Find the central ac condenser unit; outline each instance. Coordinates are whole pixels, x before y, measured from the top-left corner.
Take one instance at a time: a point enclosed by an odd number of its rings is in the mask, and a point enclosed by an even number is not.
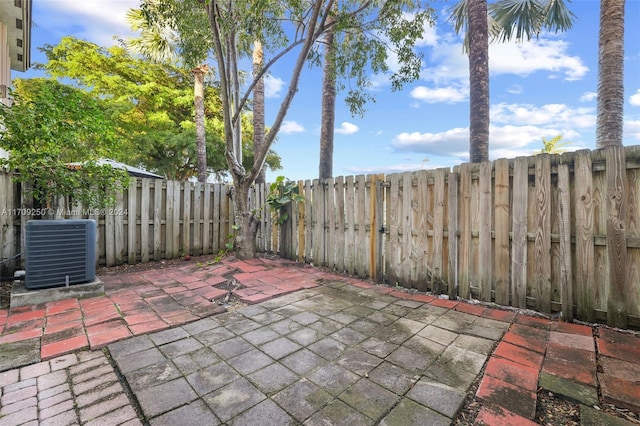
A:
[[[95,220],[77,219],[71,220],[32,220],[27,223],[26,234],[26,264],[25,287],[31,289],[64,286],[83,283],[94,280],[96,276],[96,256],[95,252],[96,242],[96,224]]]

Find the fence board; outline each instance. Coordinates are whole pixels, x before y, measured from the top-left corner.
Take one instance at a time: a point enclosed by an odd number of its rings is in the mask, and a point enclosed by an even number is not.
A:
[[[313,206],[312,197],[313,193],[312,188],[312,184],[311,180],[305,180],[304,184],[305,188],[304,192],[306,201],[305,206],[305,262],[311,262],[313,259],[313,212]]]
[[[191,214],[192,212],[191,199],[193,192],[193,186],[191,182],[184,182],[183,186],[182,219],[182,247],[181,251],[183,255],[191,253]]]
[[[326,235],[325,239],[326,243],[326,263],[331,270],[336,270],[336,255],[337,257],[336,248],[336,213],[335,204],[336,194],[335,196],[336,188],[334,178],[329,178],[325,180],[324,185],[326,189],[325,194],[326,230]]]
[[[449,207],[448,214],[448,277],[448,295],[450,300],[456,300],[458,292],[458,207],[459,203],[458,198],[458,174],[456,169],[453,173],[449,173],[448,178],[448,203]]]
[[[551,171],[549,154],[539,154],[535,160],[535,174],[536,196],[537,203],[535,212],[536,214],[535,259],[535,285],[536,289],[535,300],[535,304],[536,310],[547,313],[551,313],[551,264],[550,260],[551,242],[551,188],[550,179]]]
[[[429,203],[428,172],[425,170],[421,170],[415,173],[417,184],[415,191],[417,191],[416,203],[416,207],[413,211],[414,216],[413,227],[417,232],[415,247],[417,258],[417,269],[419,273],[425,275],[416,278],[415,288],[419,291],[428,291],[432,289],[427,272],[429,267],[429,260],[431,257],[428,250],[428,228],[428,215],[431,210]]]
[[[400,224],[400,231],[402,236],[400,240],[401,250],[403,254],[400,267],[401,272],[399,274],[403,282],[407,287],[411,288],[415,285],[413,280],[417,280],[416,273],[415,252],[412,248],[413,238],[412,234],[413,226],[412,221],[413,217],[412,204],[412,173],[404,173],[402,176],[402,213],[399,217],[401,221]]]
[[[567,164],[558,164],[559,216],[559,226],[560,242],[561,264],[559,280],[560,284],[562,311],[562,318],[566,321],[573,321],[573,313],[572,262],[571,250],[570,203],[569,169]]]
[[[336,190],[335,195],[335,202],[337,219],[336,224],[336,239],[335,243],[336,257],[336,269],[340,272],[345,272],[345,249],[346,245],[345,234],[345,186],[344,177],[340,176],[335,179],[335,186]]]
[[[491,302],[492,284],[492,241],[491,234],[492,214],[491,163],[489,162],[480,162],[479,185],[479,268],[480,273],[479,292],[479,299],[488,302]]]
[[[203,234],[202,229],[202,220],[201,216],[202,212],[202,197],[205,184],[201,182],[197,182],[194,186],[193,191],[193,203],[192,212],[193,216],[192,233],[192,241],[191,254],[198,256],[202,254],[202,241],[201,239]]]
[[[357,175],[355,188],[356,190],[355,196],[357,217],[355,223],[357,224],[356,243],[356,271],[359,277],[366,277],[369,269],[368,260],[368,256],[363,248],[369,246],[367,242],[367,233],[368,229],[367,222],[367,215],[368,217],[366,198],[366,179],[365,175]]]
[[[511,272],[512,276],[511,284],[512,305],[521,308],[526,308],[527,280],[527,222],[528,200],[528,160],[524,157],[519,157],[515,159],[513,176],[512,243]]]
[[[137,210],[137,189],[138,181],[136,178],[132,178],[129,183],[128,196],[128,203],[127,214],[122,216],[127,216],[127,226],[128,258],[128,264],[136,264],[136,244],[139,240],[136,238],[137,230],[136,222]]]
[[[385,259],[385,266],[387,277],[386,282],[394,285],[398,282],[400,278],[398,270],[402,256],[399,232],[399,219],[402,215],[401,204],[402,199],[399,193],[399,180],[400,176],[397,174],[392,174],[388,176],[389,186],[389,205],[387,209],[387,222],[389,229],[389,233],[388,242]]]
[[[143,263],[149,262],[150,245],[149,234],[149,219],[150,197],[150,179],[141,179],[140,214],[140,261]]]
[[[314,219],[313,250],[313,261],[315,265],[322,265],[324,261],[325,248],[324,247],[324,232],[325,228],[324,207],[324,189],[321,185],[319,179],[314,179],[312,185],[313,215]]]
[[[440,168],[435,171],[434,177],[433,204],[433,227],[432,250],[432,261],[431,272],[433,275],[433,290],[436,295],[445,292],[444,285],[444,275],[443,271],[444,259],[444,239],[445,197],[445,173],[448,173],[449,169]]]
[[[574,165],[575,218],[576,286],[577,316],[587,321],[592,322],[594,318],[594,270],[593,221],[593,189],[591,165],[591,156],[589,151],[583,150],[576,153]]]
[[[509,200],[510,196],[509,191],[509,160],[503,159],[499,159],[494,162],[494,186],[495,190],[494,203],[494,218],[495,222],[494,227],[495,238],[494,243],[494,266],[493,277],[494,275],[495,303],[503,305],[509,305],[510,267],[509,257],[510,255],[509,232],[510,228],[509,217]]]
[[[459,166],[460,176],[460,205],[459,209],[460,219],[459,262],[459,294],[462,298],[471,299],[470,285],[471,277],[471,268],[472,224],[471,205],[471,166],[468,162]]]
[[[627,226],[626,219],[627,211],[626,200],[627,196],[626,189],[626,181],[625,152],[623,147],[606,147],[607,209],[607,247],[610,275],[610,280],[607,304],[607,325],[615,327],[626,328],[628,323],[626,298],[629,297],[629,291],[630,284],[627,284],[626,276],[627,266],[627,243],[626,230]]]
[[[162,217],[163,189],[164,183],[155,179],[154,184],[153,221],[154,225],[153,236],[153,246],[154,260],[157,261],[161,259],[162,247]]]

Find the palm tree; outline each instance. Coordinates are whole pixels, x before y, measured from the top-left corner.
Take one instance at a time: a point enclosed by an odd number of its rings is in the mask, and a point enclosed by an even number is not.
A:
[[[518,42],[537,36],[544,30],[559,32],[571,28],[575,16],[567,8],[564,0],[499,0],[489,5],[486,0],[461,0],[451,11],[450,19],[454,24],[455,31],[459,33],[466,27],[465,48],[469,55],[470,85],[470,162],[488,161],[489,133],[489,93],[488,40],[504,42],[514,39]]]
[[[624,16],[625,0],[601,0],[600,12],[599,47],[597,102],[597,115],[596,144],[597,148],[603,148],[609,146],[622,146],[623,134],[624,85],[623,80],[624,46]]]
[[[262,43],[257,38],[254,42],[253,55],[253,77],[256,82],[253,94],[253,121],[254,143],[254,158],[256,158],[258,153],[263,149],[265,137],[265,98],[264,94],[265,88],[264,81],[264,77],[257,78],[262,70],[264,53]],[[266,167],[263,165],[255,180],[256,184],[265,183],[266,179]]]
[[[126,42],[128,47],[155,62],[170,62],[182,59],[178,50],[179,40],[175,32],[170,25],[164,25],[158,21],[150,22],[144,15],[141,9],[130,9],[127,13],[126,18],[133,30],[141,32],[141,37],[137,39],[131,39]],[[208,177],[206,146],[204,93],[204,80],[209,71],[208,65],[202,64],[192,68],[191,71],[194,77],[194,101],[196,136],[197,168],[199,182],[206,182]],[[152,0],[145,3],[146,7],[152,7],[157,4]]]
[[[333,20],[330,16],[327,20],[327,26],[329,27],[324,36],[325,49],[324,54],[322,90],[322,113],[320,143],[319,178],[321,180],[329,178],[333,176],[333,157],[334,135],[335,112],[336,90],[335,60],[334,58],[335,50],[333,24]]]
[[[474,163],[487,161],[489,157],[489,102],[490,98],[489,83],[488,47],[489,42],[487,16],[487,0],[467,0],[469,57],[470,101],[470,161]]]

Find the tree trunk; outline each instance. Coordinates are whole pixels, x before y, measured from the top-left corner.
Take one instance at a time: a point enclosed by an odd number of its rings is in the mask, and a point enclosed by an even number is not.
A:
[[[624,84],[623,80],[624,56],[624,16],[625,0],[601,0],[600,6],[599,51],[597,101],[597,118],[596,141],[597,148],[603,148],[609,146],[622,146],[623,136]]]
[[[254,148],[254,159],[257,158],[259,152],[263,149],[265,137],[265,120],[264,77],[257,79],[253,94],[253,114]],[[263,63],[263,50],[262,43],[258,40],[254,41],[253,60],[253,76],[255,80],[262,69]],[[255,181],[258,184],[265,183],[266,175],[266,169],[263,163]]]
[[[321,124],[320,147],[319,172],[319,179],[321,180],[333,177],[333,158],[334,136],[335,118],[336,82],[334,54],[335,49],[334,40],[334,32],[330,28],[325,35],[325,46],[323,70],[322,91],[322,113]],[[327,24],[330,26],[333,20],[331,16],[327,20]]]
[[[257,251],[255,240],[260,222],[256,219],[255,214],[250,210],[249,197],[250,183],[246,181],[241,184],[234,186],[233,201],[235,212],[235,223],[239,228],[235,237],[235,242],[236,256],[241,259],[248,259],[256,257]]]
[[[468,0],[468,26],[470,89],[470,162],[475,163],[489,160],[489,82],[488,47],[487,0]]]
[[[206,182],[208,175],[206,157],[205,113],[204,100],[204,77],[208,71],[208,66],[205,64],[197,67],[192,70],[194,77],[194,94],[195,116],[196,138],[197,162],[198,182]]]

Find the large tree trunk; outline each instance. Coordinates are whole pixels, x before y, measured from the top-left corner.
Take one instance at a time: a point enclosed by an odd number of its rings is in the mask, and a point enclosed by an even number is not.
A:
[[[204,97],[204,78],[208,71],[208,66],[205,64],[197,67],[192,70],[194,77],[194,93],[195,115],[196,139],[198,182],[206,182],[208,175],[207,171],[206,154],[205,116]]]
[[[600,7],[599,51],[598,74],[597,103],[597,123],[596,136],[597,148],[603,148],[609,146],[623,146],[623,133],[624,85],[623,81],[624,53],[624,16],[625,0],[601,0]]]
[[[254,212],[251,211],[249,200],[250,182],[246,181],[238,185],[234,185],[233,202],[235,210],[235,223],[239,228],[235,237],[235,242],[236,256],[241,259],[247,259],[256,257],[257,252],[256,243],[256,237],[258,229],[260,223],[255,216]]]
[[[331,29],[325,33],[325,46],[323,70],[322,91],[322,113],[321,124],[320,147],[319,172],[319,179],[321,180],[333,177],[333,161],[334,135],[335,119],[336,81],[334,58],[335,45],[334,44],[334,31]],[[330,16],[327,21],[327,25],[331,25],[332,19]]]
[[[264,147],[265,133],[265,120],[264,77],[257,79],[253,94],[253,116],[254,146],[254,160]],[[255,80],[262,70],[263,62],[263,50],[262,43],[258,40],[254,41],[253,60],[253,76]],[[255,180],[256,184],[265,183],[266,175],[266,166],[263,164]]]
[[[487,0],[468,0],[468,28],[470,87],[470,162],[475,163],[489,160],[489,82],[487,4]]]

